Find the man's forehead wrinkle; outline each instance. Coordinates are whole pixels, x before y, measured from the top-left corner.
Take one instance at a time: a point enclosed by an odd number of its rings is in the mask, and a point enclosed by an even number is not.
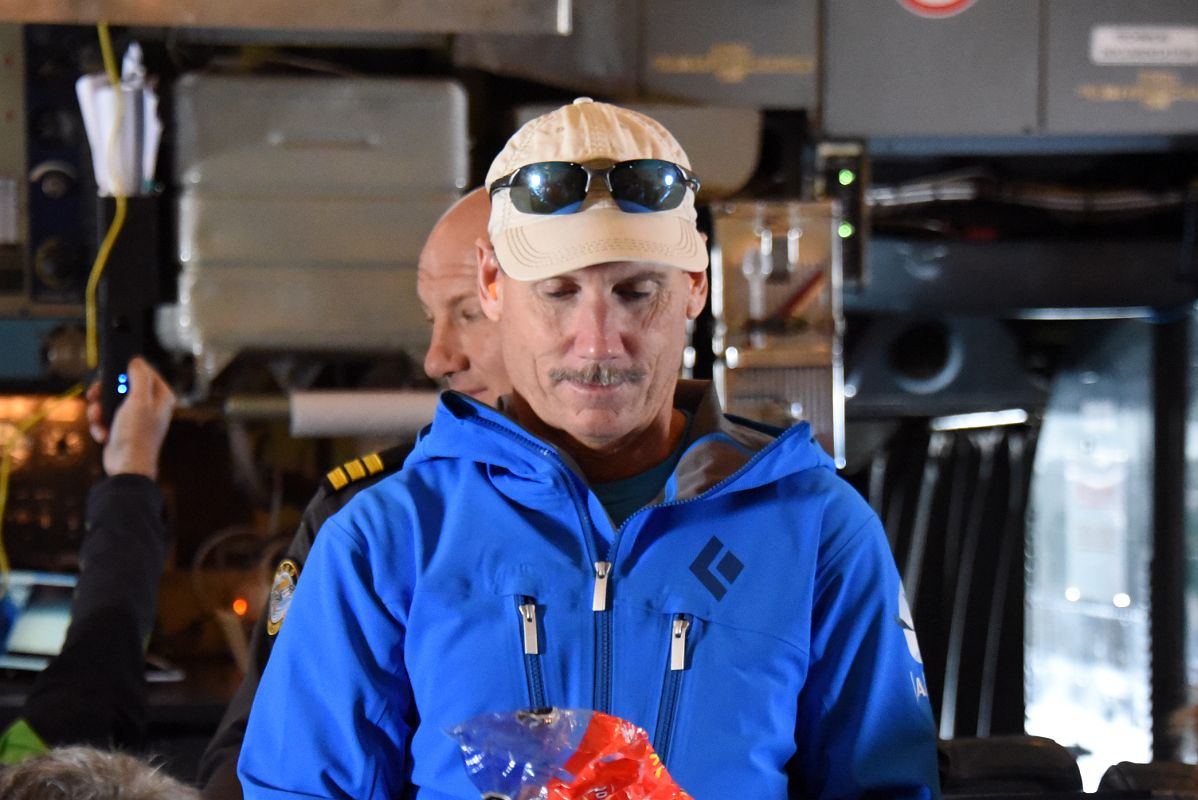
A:
[[[428,302],[424,299],[421,300],[421,304],[427,312],[433,307],[452,310],[463,304],[478,298],[472,290],[463,288],[462,290],[453,293],[443,298],[431,297],[433,298],[427,298]]]
[[[477,264],[473,252],[468,254],[464,253],[458,259],[423,259],[418,263],[417,274],[417,281],[464,279],[473,280],[477,274]]]

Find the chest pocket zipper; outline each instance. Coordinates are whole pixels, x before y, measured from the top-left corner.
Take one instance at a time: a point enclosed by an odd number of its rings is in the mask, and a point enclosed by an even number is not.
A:
[[[520,620],[529,704],[531,708],[542,708],[548,705],[545,694],[542,667],[540,658],[541,648],[538,607],[534,598],[520,595],[517,599],[517,610]]]
[[[692,619],[690,615],[676,614],[671,621],[669,655],[653,743],[653,747],[663,764],[667,762],[671,745],[683,675],[689,668],[687,645]]]

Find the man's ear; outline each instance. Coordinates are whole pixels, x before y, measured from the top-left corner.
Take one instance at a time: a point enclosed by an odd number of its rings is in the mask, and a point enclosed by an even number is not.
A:
[[[693,320],[697,318],[702,311],[706,303],[708,292],[708,280],[706,271],[700,272],[685,272],[689,285],[689,290],[686,308],[687,319]]]
[[[486,240],[481,238],[476,241],[476,255],[478,267],[478,285],[479,297],[483,312],[492,322],[497,322],[501,316],[502,302],[501,270],[493,246]]]
[[[689,294],[686,308],[687,318],[693,321],[701,313],[706,303],[708,291],[708,279],[706,270],[699,272],[686,272],[689,282]],[[708,237],[704,232],[698,232],[705,245],[708,241]]]

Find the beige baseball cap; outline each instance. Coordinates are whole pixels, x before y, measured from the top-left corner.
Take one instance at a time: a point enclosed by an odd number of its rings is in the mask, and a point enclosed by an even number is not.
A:
[[[546,215],[521,213],[512,205],[509,191],[502,190],[493,195],[488,230],[500,265],[507,275],[521,281],[540,280],[589,266],[615,261],[640,261],[664,264],[696,273],[705,270],[709,261],[705,243],[697,228],[693,192],[687,191],[681,206],[671,210],[639,214],[622,211],[608,195],[601,181],[595,180],[581,211],[572,214]],[[550,161],[585,163],[596,160],[620,161],[649,158],[670,161],[690,169],[689,159],[674,137],[658,122],[633,110],[581,97],[572,103],[528,122],[513,135],[491,165],[486,177],[486,186],[528,164]]]

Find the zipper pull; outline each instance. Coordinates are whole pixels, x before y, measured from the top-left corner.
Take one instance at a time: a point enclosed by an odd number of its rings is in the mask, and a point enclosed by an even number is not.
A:
[[[595,562],[594,566],[595,570],[595,578],[592,609],[597,612],[607,610],[608,579],[611,566],[611,562]]]
[[[670,656],[670,669],[674,671],[686,670],[686,640],[687,632],[690,626],[690,621],[681,615],[673,620]]]
[[[539,643],[535,602],[520,604],[519,609],[522,619],[522,624],[524,643],[524,655],[539,655]]]

